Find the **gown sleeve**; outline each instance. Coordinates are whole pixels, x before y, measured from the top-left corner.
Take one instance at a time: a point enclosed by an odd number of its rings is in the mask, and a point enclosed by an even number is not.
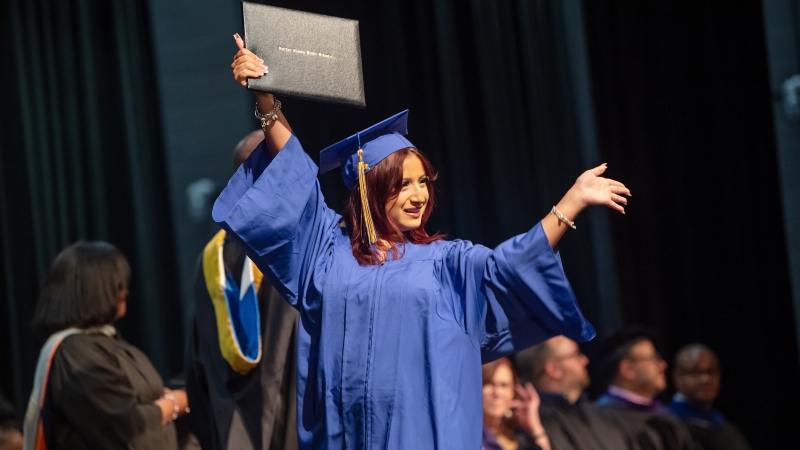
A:
[[[457,317],[467,333],[479,342],[483,364],[521,350],[556,335],[564,335],[578,342],[590,340],[595,336],[595,330],[582,314],[574,294],[564,272],[559,254],[551,248],[540,222],[531,230],[502,243],[493,250],[465,241],[454,241],[444,256],[443,267],[446,272],[442,279],[448,285],[453,309],[459,313]]]
[[[317,178],[318,168],[303,150],[294,134],[274,159],[270,159],[262,142],[238,170],[216,201],[212,213],[214,220],[235,236],[247,254],[269,279],[271,283],[288,302],[302,311],[317,307],[324,277],[331,259],[340,217],[326,206]]]
[[[114,363],[114,358],[109,352],[82,336],[73,336],[64,340],[53,358],[48,384],[54,406],[60,410],[62,415],[91,448],[129,450],[132,442],[136,442],[153,431],[163,429],[161,408],[153,403],[141,404],[139,393],[134,388],[124,369]]]

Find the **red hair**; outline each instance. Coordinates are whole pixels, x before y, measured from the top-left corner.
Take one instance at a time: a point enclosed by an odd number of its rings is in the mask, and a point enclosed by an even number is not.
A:
[[[384,249],[387,255],[392,254],[392,259],[399,259],[403,253],[399,247],[407,242],[415,244],[427,244],[445,238],[442,234],[429,235],[424,228],[434,206],[434,185],[437,175],[428,159],[415,148],[405,148],[392,153],[365,174],[369,206],[378,239],[388,243],[389,247]],[[418,228],[403,232],[386,211],[386,205],[396,200],[402,188],[403,164],[406,158],[412,154],[418,157],[428,178],[427,186],[428,200]],[[377,265],[381,263],[380,254],[368,242],[363,225],[361,199],[358,182],[350,192],[343,214],[346,225],[349,231],[353,254],[360,265]]]
[[[494,374],[500,366],[505,366],[511,371],[513,379],[513,385],[516,386],[519,381],[512,363],[506,356],[499,359],[482,365],[482,386],[485,386],[493,381]],[[517,415],[510,417],[503,417],[498,427],[498,432],[510,439],[516,440],[514,437],[514,432],[519,426]],[[484,425],[490,426],[492,421],[484,412]]]

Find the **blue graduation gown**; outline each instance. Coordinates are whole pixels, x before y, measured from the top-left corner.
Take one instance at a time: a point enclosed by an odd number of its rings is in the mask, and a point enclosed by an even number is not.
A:
[[[251,258],[290,304],[297,308],[301,318],[297,342],[297,418],[299,444],[302,449],[480,449],[482,424],[481,365],[561,333],[577,341],[592,339],[596,332],[581,314],[557,253],[551,248],[540,224],[492,249],[461,240],[439,241],[426,245],[407,244],[402,258],[376,266],[360,267],[352,253],[348,232],[340,225],[341,217],[325,205],[317,177],[318,168],[304,152],[294,135],[272,161],[261,144],[235,174],[214,205],[213,218],[229,232],[235,235]]]

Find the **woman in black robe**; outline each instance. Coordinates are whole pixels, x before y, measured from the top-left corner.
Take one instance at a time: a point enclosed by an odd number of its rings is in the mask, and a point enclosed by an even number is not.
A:
[[[34,426],[40,428],[48,449],[121,449],[176,450],[178,446],[173,420],[188,411],[185,391],[165,390],[161,378],[145,354],[123,340],[109,323],[124,316],[126,310],[130,269],[125,257],[112,245],[102,242],[78,242],[64,249],[56,258],[48,271],[35,313],[33,324],[36,331],[44,336],[65,336],[53,349],[52,360],[44,388],[45,395],[41,408],[41,418]]]

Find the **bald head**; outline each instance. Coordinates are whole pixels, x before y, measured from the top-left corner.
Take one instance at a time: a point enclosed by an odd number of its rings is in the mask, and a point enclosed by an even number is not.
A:
[[[517,355],[517,360],[520,366],[520,375],[525,374],[526,381],[530,381],[537,389],[564,394],[573,403],[579,398],[585,388],[589,386],[589,377],[587,369],[588,359],[581,351],[576,342],[564,336],[556,336],[538,345],[525,350]]]
[[[698,343],[692,343],[680,349],[676,355],[674,364],[673,379],[677,389],[686,399],[686,401],[706,409],[711,409],[715,400],[719,393],[721,382],[721,377],[718,357],[714,351],[706,345]]]
[[[237,169],[250,155],[253,151],[264,139],[263,130],[259,129],[253,131],[243,138],[236,146],[233,155],[233,159],[234,169]]]

